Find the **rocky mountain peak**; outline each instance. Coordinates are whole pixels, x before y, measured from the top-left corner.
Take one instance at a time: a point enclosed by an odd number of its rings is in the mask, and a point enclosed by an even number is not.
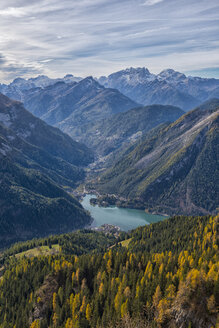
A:
[[[168,82],[180,80],[185,80],[187,78],[185,74],[179,72],[172,69],[166,69],[164,70],[156,76],[160,80],[166,80]]]
[[[12,83],[17,84],[15,83],[20,83],[26,81],[24,78],[19,77],[15,79],[14,79]]]
[[[116,85],[115,88],[118,84],[123,83],[127,85],[133,86],[147,82],[155,80],[156,76],[155,75],[150,73],[148,69],[144,67],[140,67],[136,68],[131,67],[124,70],[119,71],[108,76],[108,78],[102,77],[99,80],[101,84],[102,82],[105,86],[105,82],[107,82],[107,86],[113,87],[114,83]]]
[[[132,67],[128,68],[123,71],[120,71],[128,74],[136,74],[149,75],[151,74],[149,70],[145,67],[139,67],[135,68]]]
[[[85,78],[78,83],[78,86],[86,88],[90,88],[91,87],[99,89],[104,89],[104,87],[97,82],[92,76],[89,76]]]

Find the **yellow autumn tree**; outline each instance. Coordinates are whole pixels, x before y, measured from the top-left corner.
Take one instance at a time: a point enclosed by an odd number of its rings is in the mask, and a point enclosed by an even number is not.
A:
[[[128,312],[128,298],[123,304],[122,302],[121,309],[121,317],[123,318]]]
[[[78,311],[80,307],[80,295],[79,293],[75,295],[72,303],[72,312],[73,324],[75,320],[76,321],[78,317]]]
[[[114,305],[115,309],[119,314],[120,312],[121,305],[122,299],[122,284],[120,283],[117,294],[116,295],[114,301]]]
[[[111,258],[110,258],[107,263],[107,271],[109,274],[112,270],[112,269],[111,266],[112,268],[112,263]]]
[[[74,284],[75,278],[75,272],[73,272],[72,275],[72,284]]]
[[[76,270],[76,274],[75,274],[77,282],[79,283],[80,273],[80,269],[79,268]]]
[[[40,324],[39,320],[34,320],[30,326],[30,328],[40,328]]]
[[[90,304],[88,303],[86,307],[86,318],[90,323],[92,313]]]
[[[54,291],[53,296],[53,303],[52,301],[53,306],[53,310],[55,313],[56,309],[57,297],[57,295]]]
[[[136,286],[136,296],[134,297],[139,298],[140,292],[140,287],[138,283]]]
[[[160,286],[158,285],[156,289],[155,293],[153,297],[153,305],[156,309],[157,308],[160,301],[162,297]]]
[[[57,327],[58,320],[58,316],[55,312],[53,315],[52,321],[53,319],[53,326],[56,327]]]
[[[80,312],[83,313],[85,312],[86,308],[86,296],[83,296],[82,304],[80,308]]]
[[[30,295],[29,302],[30,304],[33,300],[33,293],[31,292]]]
[[[170,314],[169,311],[169,304],[168,300],[165,299],[161,299],[159,303],[157,309],[158,313],[158,317],[157,315],[156,319],[159,324],[164,324],[166,320],[167,320]]]
[[[104,295],[104,285],[102,281],[99,287],[99,294]]]
[[[73,324],[71,319],[69,318],[68,318],[65,325],[65,328],[73,328]]]

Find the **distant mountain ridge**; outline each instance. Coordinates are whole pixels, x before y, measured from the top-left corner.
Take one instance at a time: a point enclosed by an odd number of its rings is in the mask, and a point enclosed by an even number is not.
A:
[[[26,79],[22,78],[19,77],[15,79],[10,83],[8,85],[4,84],[0,84],[0,92],[4,94],[13,99],[22,101],[23,99],[23,92],[34,88],[44,88],[48,86],[52,85],[58,82],[72,83],[73,82],[78,82],[83,78],[73,76],[72,74],[68,74],[63,77],[65,78],[60,78],[52,79],[44,75],[39,75],[38,77]]]
[[[0,247],[14,241],[57,232],[70,231],[76,228],[82,227],[91,222],[91,218],[76,199],[75,199],[64,190],[64,186],[74,188],[78,182],[84,178],[84,171],[82,166],[90,163],[93,159],[93,154],[87,147],[76,142],[56,128],[48,126],[47,124],[26,111],[21,103],[12,100],[0,94],[0,161],[1,165],[0,178],[0,191],[1,195],[0,202]]]
[[[40,117],[48,123],[53,125],[64,126],[74,123],[73,125],[80,125],[90,121],[106,117],[112,114],[129,109],[137,105],[136,103],[120,93],[119,91],[111,89],[107,89],[101,85],[91,77],[87,77],[78,83],[74,83],[68,84],[61,82],[43,89],[34,89],[27,92],[24,101],[25,106],[34,114]]]
[[[113,167],[106,171],[98,180],[95,186],[101,193],[114,194],[122,196],[141,204],[150,211],[165,213],[170,214],[183,213],[192,214],[196,213],[204,214],[216,212],[219,206],[219,172],[218,168],[219,140],[219,106],[210,110],[203,110],[198,108],[182,116],[175,122],[156,130],[143,138],[137,143],[131,146],[118,160]]]
[[[170,105],[179,107],[186,111],[191,109],[212,98],[219,98],[219,79],[188,76],[172,69],[166,69],[156,75],[150,72],[147,68],[143,67],[134,68],[132,67],[111,74],[108,76],[103,76],[94,79],[106,88],[116,89],[126,96],[133,100],[136,104],[148,105],[155,104]],[[26,92],[29,90],[39,88],[44,89],[57,83],[58,82],[62,82],[68,84],[77,83],[85,79],[68,74],[63,78],[51,79],[44,75],[26,80],[22,78],[18,78],[9,84],[0,84],[0,92],[15,100],[26,101]],[[93,77],[87,77],[91,79]],[[31,92],[28,96],[30,97]]]
[[[91,77],[88,77],[78,82],[65,83],[64,81],[60,81],[54,84],[41,88],[40,87],[22,91],[22,101],[27,109],[36,116],[41,118],[49,124],[59,127],[63,131],[75,137],[77,129],[88,123],[93,122],[108,117],[113,114],[126,111],[131,108],[138,106],[138,104],[122,94],[118,90],[106,88]]]
[[[190,76],[187,77],[185,74],[170,69],[164,70],[160,73],[158,75],[152,74],[145,67],[141,68],[131,68],[133,67],[110,74],[108,77],[103,76],[97,80],[106,87],[116,88],[121,92],[135,101],[144,105],[157,104],[170,105],[177,106],[187,111],[193,108],[203,102],[211,98],[215,98],[219,97],[219,79],[194,77]]]

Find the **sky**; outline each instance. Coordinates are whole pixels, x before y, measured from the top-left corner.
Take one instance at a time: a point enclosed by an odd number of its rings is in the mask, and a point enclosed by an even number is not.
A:
[[[146,67],[153,73],[158,73],[164,69],[171,68],[184,73],[199,76],[219,78],[219,0],[0,0],[0,83],[10,81],[19,76],[26,78],[44,74],[54,78],[70,74],[83,77],[90,75],[96,76],[107,75],[113,72],[130,67]]]

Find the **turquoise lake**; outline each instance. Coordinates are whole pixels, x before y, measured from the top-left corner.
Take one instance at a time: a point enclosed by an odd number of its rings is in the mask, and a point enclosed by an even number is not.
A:
[[[96,227],[100,226],[105,223],[115,225],[120,227],[122,231],[127,231],[133,229],[137,227],[156,222],[166,219],[168,217],[159,215],[149,214],[142,210],[138,210],[125,208],[119,208],[115,206],[111,206],[106,208],[105,207],[93,206],[89,203],[91,198],[96,198],[96,195],[87,194],[83,199],[81,203],[85,209],[89,211],[94,220],[91,227]]]

